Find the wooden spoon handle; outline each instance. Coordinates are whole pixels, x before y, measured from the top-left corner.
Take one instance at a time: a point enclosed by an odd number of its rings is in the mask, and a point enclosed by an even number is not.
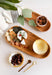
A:
[[[33,64],[29,66],[24,72],[25,72],[29,69],[34,65],[38,63],[36,61],[32,63]]]
[[[24,72],[25,72],[33,66],[35,64],[33,64],[27,68]]]
[[[28,62],[18,71],[19,73],[28,63]]]

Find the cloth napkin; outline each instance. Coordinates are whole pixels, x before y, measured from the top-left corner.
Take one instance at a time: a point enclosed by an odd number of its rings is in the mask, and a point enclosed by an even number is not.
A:
[[[0,8],[0,37],[4,34],[4,30],[6,30],[8,28],[9,24],[9,23],[13,23],[12,17],[10,11],[5,10],[2,8]]]

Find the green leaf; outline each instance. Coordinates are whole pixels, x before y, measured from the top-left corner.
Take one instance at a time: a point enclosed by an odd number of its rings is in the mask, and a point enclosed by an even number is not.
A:
[[[17,8],[11,4],[3,2],[0,2],[0,7],[5,8],[3,9],[13,10],[17,10]]]
[[[20,24],[24,25],[24,17],[20,15],[17,20]]]
[[[7,1],[14,3],[18,3],[22,1],[20,0],[4,0]]]
[[[0,0],[0,2],[5,2],[5,1],[14,3],[18,3],[22,1],[23,0]]]
[[[28,24],[29,22],[29,25],[34,26],[36,26],[35,22],[33,21],[35,20],[29,20]]]
[[[0,0],[0,2],[4,2],[6,0]]]
[[[23,8],[22,13],[25,18],[31,18],[32,16],[32,10],[28,9],[24,9]]]

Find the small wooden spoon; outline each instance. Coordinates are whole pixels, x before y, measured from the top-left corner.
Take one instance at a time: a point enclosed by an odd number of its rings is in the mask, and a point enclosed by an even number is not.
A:
[[[31,63],[31,60],[27,60],[29,61],[19,70],[17,71],[20,72],[27,64]]]
[[[41,27],[37,26],[35,28],[42,32],[46,31],[50,29],[51,24],[48,19],[48,22],[46,26],[45,27]],[[36,22],[36,20],[38,16],[42,16],[41,15],[35,12],[32,12],[32,18],[26,18],[24,19],[28,22],[30,20],[34,20],[35,24]]]
[[[33,64],[29,66],[24,72],[25,72],[29,69],[34,65],[38,63],[36,61],[32,63]]]

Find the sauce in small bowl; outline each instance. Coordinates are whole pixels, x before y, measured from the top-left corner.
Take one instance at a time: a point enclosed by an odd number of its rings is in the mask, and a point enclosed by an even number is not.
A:
[[[46,26],[48,21],[46,17],[44,16],[38,16],[36,20],[36,22],[37,26],[42,27]]]

